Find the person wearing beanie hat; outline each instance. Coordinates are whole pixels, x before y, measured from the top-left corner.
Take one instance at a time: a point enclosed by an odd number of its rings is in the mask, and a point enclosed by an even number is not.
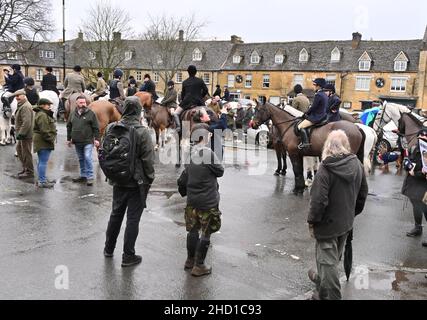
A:
[[[324,91],[329,98],[328,105],[328,122],[337,122],[341,120],[341,117],[339,111],[341,103],[340,99],[336,94],[335,86],[331,84],[326,84],[323,91]]]
[[[15,115],[15,122],[16,138],[18,142],[16,150],[17,150],[18,157],[22,165],[23,169],[18,175],[19,179],[34,178],[34,170],[32,154],[33,125],[34,115],[32,105],[27,101],[25,90],[22,89],[15,92],[13,95],[17,101],[18,105]]]
[[[184,81],[182,85],[181,99],[181,103],[174,113],[174,117],[176,125],[176,131],[178,132],[181,130],[180,119],[179,115],[181,114],[183,110],[188,110],[194,107],[201,106],[205,106],[205,97],[209,95],[208,89],[204,81],[200,78],[196,77],[197,69],[195,65],[190,65],[187,70],[189,74],[189,78]]]
[[[413,229],[407,233],[407,237],[420,237],[423,232],[423,215],[427,221],[427,204],[423,201],[426,197],[427,191],[427,170],[424,169],[423,160],[423,152],[426,153],[422,149],[421,144],[427,144],[427,128],[424,127],[417,133],[418,143],[412,147],[409,153],[409,158],[405,158],[403,166],[408,173],[402,188],[402,194],[408,197],[413,207],[413,213],[415,225]],[[423,247],[427,247],[427,239],[422,242]]]
[[[323,78],[318,78],[313,81],[313,84],[316,92],[312,106],[309,109],[305,114],[305,120],[301,122],[298,126],[300,132],[301,142],[298,148],[302,149],[312,146],[309,142],[309,138],[307,130],[310,127],[316,124],[322,123],[323,121],[327,120],[327,111],[329,100],[327,94],[322,90],[326,85],[326,80]]]
[[[307,96],[303,94],[303,89],[301,85],[297,84],[294,88],[294,92],[296,96],[293,100],[292,103],[292,107],[304,113],[306,113],[307,112],[310,105],[310,102]]]
[[[45,188],[49,189],[54,187],[54,183],[49,182],[46,176],[47,165],[51,154],[55,147],[55,142],[57,134],[56,126],[53,113],[50,108],[53,103],[47,99],[43,98],[39,100],[38,105],[33,109],[35,113],[34,121],[33,146],[33,152],[37,154],[38,158],[37,168],[38,178],[37,186],[40,188]]]

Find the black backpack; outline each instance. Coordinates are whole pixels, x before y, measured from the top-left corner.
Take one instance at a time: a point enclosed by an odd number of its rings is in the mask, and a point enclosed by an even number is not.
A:
[[[127,126],[120,122],[115,123],[110,125],[102,142],[102,144],[98,152],[98,157],[100,166],[106,177],[111,181],[120,185],[125,185],[135,182],[134,176],[135,170],[136,146],[136,128],[141,126]]]

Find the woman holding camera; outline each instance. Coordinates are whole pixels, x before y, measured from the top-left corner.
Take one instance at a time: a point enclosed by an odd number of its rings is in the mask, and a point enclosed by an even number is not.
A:
[[[404,167],[408,174],[403,185],[402,194],[409,198],[413,206],[415,225],[414,229],[407,233],[407,237],[418,237],[422,235],[423,231],[422,223],[423,214],[427,221],[427,206],[423,199],[425,200],[427,189],[427,172],[423,167],[423,162],[419,143],[418,142],[410,154],[409,159],[405,159],[404,163]],[[427,128],[423,128],[417,135],[418,140],[422,140],[427,142]],[[427,239],[421,244],[425,247],[427,247]]]

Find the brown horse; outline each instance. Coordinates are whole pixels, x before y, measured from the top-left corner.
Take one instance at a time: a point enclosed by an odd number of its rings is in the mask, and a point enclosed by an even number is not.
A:
[[[104,135],[106,127],[111,123],[119,121],[121,119],[121,115],[118,111],[114,104],[113,104],[108,101],[103,101],[99,100],[91,103],[90,96],[85,94],[75,93],[67,100],[65,107],[65,112],[64,117],[67,122],[71,113],[75,111],[76,105],[76,101],[79,96],[85,96],[89,107],[96,115],[98,120],[99,128],[101,137]]]
[[[340,129],[346,132],[349,139],[352,152],[357,155],[361,162],[363,163],[364,144],[365,136],[363,132],[353,124],[347,121],[342,121],[331,123],[321,127],[313,129],[311,136],[311,147],[301,150],[298,147],[300,139],[295,132],[295,126],[299,118],[294,117],[289,113],[267,102],[263,105],[258,105],[254,122],[255,128],[271,119],[273,123],[279,130],[283,144],[288,152],[292,163],[295,176],[295,185],[294,194],[302,194],[305,189],[305,182],[303,174],[303,157],[309,156],[314,157],[321,157],[324,143],[330,132]]]
[[[417,144],[418,142],[417,136],[419,131],[427,124],[427,120],[423,120],[419,119],[411,113],[401,113],[401,116],[398,122],[398,129],[400,134],[404,135],[407,143],[407,146],[409,150]]]

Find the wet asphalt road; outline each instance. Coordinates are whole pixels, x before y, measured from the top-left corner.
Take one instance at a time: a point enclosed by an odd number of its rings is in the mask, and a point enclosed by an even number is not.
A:
[[[183,213],[186,201],[177,194],[176,180],[180,172],[174,165],[157,163],[156,180],[149,197],[148,208],[143,215],[136,250],[143,258],[142,265],[131,269],[121,269],[122,231],[114,259],[104,259],[102,252],[111,205],[112,188],[106,182],[97,164],[96,168],[97,180],[93,187],[73,184],[70,179],[78,174],[78,162],[74,150],[65,147],[65,127],[60,123],[57,149],[49,161],[48,177],[58,180],[54,190],[38,190],[31,181],[20,181],[13,177],[21,169],[12,146],[0,148],[0,217],[0,299],[208,299],[237,299],[242,300],[265,299],[305,299],[313,288],[306,275],[307,270],[314,265],[314,242],[309,236],[306,223],[309,196],[307,192],[303,197],[296,197],[291,192],[294,184],[292,171],[285,177],[273,177],[276,166],[275,154],[271,151],[245,155],[243,149],[226,148],[227,169],[224,178],[220,179],[221,203],[220,207],[223,213],[223,226],[221,232],[212,237],[213,244],[206,261],[213,264],[213,274],[203,279],[194,279],[182,269],[186,256],[185,242],[186,236]],[[350,282],[343,284],[344,299],[427,299],[427,280],[423,277],[427,270],[427,249],[421,247],[421,239],[410,239],[404,235],[413,225],[411,206],[399,193],[404,178],[394,175],[394,168],[386,176],[379,171],[369,178],[370,195],[365,211],[356,221],[354,246],[355,274]],[[55,285],[58,276],[54,270],[59,266],[65,266],[69,273],[69,290],[58,290]],[[258,161],[269,165],[254,170]]]

